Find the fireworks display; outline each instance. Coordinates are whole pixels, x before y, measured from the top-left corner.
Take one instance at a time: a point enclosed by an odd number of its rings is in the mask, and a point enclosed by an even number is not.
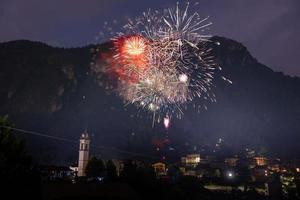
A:
[[[174,9],[169,8],[158,11],[153,11],[149,10],[138,17],[134,19],[130,19],[123,27],[122,31],[117,33],[111,38],[113,45],[112,50],[113,54],[109,60],[108,66],[99,71],[110,77],[113,73],[117,78],[117,83],[115,83],[113,88],[125,102],[125,104],[134,104],[139,108],[144,110],[150,112],[154,122],[164,120],[165,127],[168,128],[171,117],[175,116],[179,118],[183,115],[183,111],[187,104],[195,98],[199,98],[210,101],[215,101],[215,97],[211,90],[216,69],[218,69],[211,54],[211,50],[208,46],[210,35],[206,35],[205,31],[211,24],[207,18],[201,18],[197,12],[189,14],[189,2],[184,7],[184,9],[180,9],[179,2]]]

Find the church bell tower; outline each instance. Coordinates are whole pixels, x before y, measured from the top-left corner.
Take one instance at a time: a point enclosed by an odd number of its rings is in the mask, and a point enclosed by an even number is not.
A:
[[[85,172],[86,167],[89,160],[89,153],[90,139],[88,135],[87,130],[85,130],[85,132],[81,135],[80,140],[79,151],[78,168],[78,176],[84,176],[86,175]]]

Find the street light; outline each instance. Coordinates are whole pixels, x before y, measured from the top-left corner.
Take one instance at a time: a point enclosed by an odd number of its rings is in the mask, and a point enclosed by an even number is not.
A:
[[[228,171],[227,174],[227,178],[231,179],[234,178],[234,173],[232,171]]]

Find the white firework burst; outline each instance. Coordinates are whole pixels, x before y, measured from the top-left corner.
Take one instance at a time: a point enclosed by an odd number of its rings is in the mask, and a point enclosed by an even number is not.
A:
[[[119,82],[116,89],[121,97],[125,100],[126,104],[133,104],[140,108],[147,110],[153,114],[153,121],[158,121],[168,116],[168,120],[173,115],[180,117],[183,113],[183,108],[187,103],[192,101],[195,97],[202,98],[206,100],[215,101],[215,96],[211,91],[216,68],[219,69],[216,65],[210,49],[208,43],[210,43],[210,35],[205,34],[205,30],[211,25],[207,17],[202,19],[198,12],[189,13],[189,3],[181,10],[179,2],[174,9],[169,8],[158,11],[149,10],[138,17],[134,19],[129,19],[127,23],[123,27],[123,31],[117,33],[113,40],[115,44],[114,54],[113,58],[118,65],[117,69],[119,77]],[[130,77],[127,79],[122,79],[120,72],[123,76]]]

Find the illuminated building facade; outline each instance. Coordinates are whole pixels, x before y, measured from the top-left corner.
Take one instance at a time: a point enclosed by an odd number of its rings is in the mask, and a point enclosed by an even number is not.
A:
[[[200,154],[190,154],[186,155],[187,156],[181,158],[181,161],[183,165],[192,167],[196,167],[200,162]]]
[[[254,161],[257,166],[263,166],[267,165],[267,158],[266,158],[262,156],[257,156],[259,157],[254,157]]]
[[[157,176],[161,176],[166,175],[166,167],[164,163],[159,162],[157,163],[156,163],[152,165]]]

